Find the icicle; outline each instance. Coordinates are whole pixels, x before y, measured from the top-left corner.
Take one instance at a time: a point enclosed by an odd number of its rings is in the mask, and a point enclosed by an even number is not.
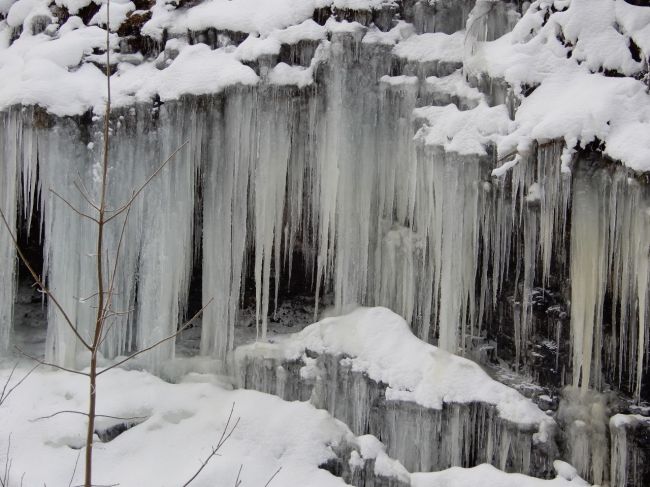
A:
[[[0,133],[0,188],[4,188],[0,194],[0,207],[12,231],[16,236],[16,230],[15,226],[17,209],[18,165],[20,158],[21,125],[19,116],[15,111],[0,113],[0,125],[3,129]],[[16,256],[15,248],[8,231],[4,224],[0,221],[0,353],[5,354],[9,348],[12,329],[15,291]]]
[[[257,156],[254,176],[255,216],[255,271],[256,293],[256,317],[258,328],[261,321],[261,338],[266,340],[270,293],[271,262],[273,258],[275,263],[275,300],[277,306],[277,295],[281,270],[280,261],[281,243],[288,164],[290,155],[292,125],[290,99],[287,92],[277,88],[272,88],[265,92],[259,93],[257,100],[261,106],[256,113],[259,125],[257,137]]]
[[[582,167],[575,176],[571,243],[572,325],[574,384],[580,381],[583,389],[589,387],[590,381],[595,388],[601,388],[601,361],[605,361],[604,368],[610,378],[617,377],[639,400],[644,370],[643,366],[648,333],[648,278],[650,271],[648,263],[648,246],[650,226],[648,189],[627,176],[624,170],[616,170],[612,175],[602,168],[590,171]],[[612,302],[612,334],[609,347],[604,348],[604,326],[603,307],[606,293],[611,296]]]
[[[213,300],[204,312],[201,340],[201,352],[224,359],[228,350],[232,350],[234,342],[234,327],[238,316],[247,234],[249,181],[255,151],[253,134],[255,124],[252,93],[247,89],[241,92],[237,89],[230,92],[223,99],[223,109],[210,109],[208,117],[209,143],[204,172],[203,281],[202,297],[204,305]]]

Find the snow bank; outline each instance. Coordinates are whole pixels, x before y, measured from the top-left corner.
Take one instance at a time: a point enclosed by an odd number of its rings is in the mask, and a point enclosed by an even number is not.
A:
[[[202,376],[190,377],[188,383],[170,384],[143,372],[115,370],[100,377],[98,385],[98,414],[131,418],[135,425],[111,441],[95,445],[94,482],[99,485],[178,487],[190,478],[218,441],[233,404],[235,418],[241,418],[233,435],[192,484],[198,487],[233,486],[241,464],[243,485],[264,485],[278,468],[282,468],[272,485],[287,487],[327,487],[347,484],[317,466],[334,457],[333,448],[356,440],[344,424],[306,403],[283,401],[276,397],[246,390],[231,391],[207,382],[197,382]],[[75,414],[59,414],[49,419],[33,420],[63,410],[86,410],[87,384],[85,378],[61,372],[37,371],[19,387],[5,404],[0,419],[0,448],[5,452],[11,434],[11,485],[21,484],[22,474],[25,486],[81,484],[83,477],[82,460],[71,481],[76,459],[85,440],[85,418]],[[97,430],[104,430],[124,421],[99,417]],[[4,382],[9,370],[0,371],[0,379]],[[382,456],[380,447],[374,457]]]
[[[495,405],[501,418],[522,424],[539,425],[552,421],[534,404],[516,391],[490,378],[480,366],[469,360],[446,352],[415,337],[406,323],[400,316],[385,308],[362,308],[340,317],[328,318],[309,326],[299,333],[286,337],[278,338],[277,344],[256,344],[240,347],[236,351],[236,357],[242,357],[257,354],[295,360],[304,356],[306,349],[320,354],[344,355],[349,356],[354,371],[366,373],[371,379],[388,384],[386,399],[413,401],[425,407],[440,409],[444,403],[458,403],[481,402]]]
[[[591,485],[576,476],[571,480],[564,478],[559,472],[556,478],[549,480],[539,479],[516,473],[505,473],[488,464],[483,464],[472,468],[453,467],[443,471],[431,473],[417,473],[412,475],[412,487],[474,487],[478,486],[511,487],[585,487]]]

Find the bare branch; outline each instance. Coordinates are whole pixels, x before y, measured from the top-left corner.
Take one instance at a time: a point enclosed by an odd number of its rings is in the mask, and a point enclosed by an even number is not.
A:
[[[107,314],[111,307],[111,305],[118,263],[127,224],[131,209],[131,206],[128,208],[123,222],[117,247],[115,260],[110,279],[108,294],[103,318],[100,323],[100,328],[98,331],[99,341],[97,347],[98,350],[108,334],[108,329],[104,336],[102,336],[104,325],[109,316]]]
[[[88,191],[85,186],[83,182],[80,174],[78,172],[79,181],[74,181],[73,183],[76,188],[87,203],[88,202],[95,210],[99,211],[99,207],[95,204],[90,196]]]
[[[235,404],[233,403],[227,420],[217,445],[213,447],[211,452],[198,469],[193,475],[182,487],[187,487],[194,481],[212,458],[217,455],[220,449],[231,436],[239,423],[240,419],[239,417],[229,431],[229,427],[231,422]],[[239,475],[238,473],[237,482],[239,479]],[[241,466],[240,471],[241,473]]]
[[[81,450],[79,450],[77,455],[73,470],[68,486],[69,487],[71,487],[78,464],[81,452]]]
[[[49,190],[53,195],[57,197],[62,201],[71,209],[80,216],[84,218],[86,218],[98,224],[98,220],[92,216],[82,212],[74,206],[62,196],[50,187]]]
[[[242,482],[240,479],[241,474],[243,466],[243,464],[240,464],[239,470],[235,481],[234,487],[240,487],[242,483]]]
[[[179,151],[189,143],[189,140],[187,140],[176,149],[147,179],[133,194],[131,198],[122,206],[115,210],[106,210],[106,211],[114,214],[109,217],[105,220],[105,223],[108,223],[131,206],[133,202],[137,197],[148,185],[162,170],[173,158]]]
[[[12,231],[1,208],[0,210],[0,216],[8,232],[16,250],[21,260],[30,273],[35,282],[48,297],[63,316],[66,322],[85,348],[91,350],[90,346],[80,334],[63,308],[55,297],[44,284],[32,267],[29,261],[21,250],[17,240]]]
[[[47,419],[50,419],[61,414],[76,414],[81,415],[88,416],[87,412],[72,410],[63,410],[55,412],[49,415],[38,417],[29,421],[35,422]],[[95,417],[99,417],[124,421],[128,421],[141,420],[147,419],[147,417],[120,417],[108,415],[96,414],[95,413]]]
[[[7,390],[7,388],[15,371],[17,367],[19,362],[17,361],[12,370],[4,385],[1,393],[0,394],[0,406],[6,401],[16,388],[22,384],[31,374],[34,370],[40,366],[40,364],[37,364],[28,371],[20,380]]]
[[[75,374],[85,376],[90,376],[87,373],[64,367],[60,366],[56,364],[44,361],[27,353],[21,349],[17,346],[14,346],[20,353],[29,358],[35,361],[40,365],[49,366],[61,370]]]
[[[276,476],[278,475],[282,468],[281,465],[276,471],[270,478],[266,483],[264,487],[268,487]]]
[[[139,355],[155,348],[163,343],[175,338],[182,332],[188,328],[193,322],[211,303],[214,300],[211,298],[196,314],[174,333],[164,338],[145,348],[138,350],[124,359],[102,370],[97,372],[97,376],[102,374],[125,363]]]

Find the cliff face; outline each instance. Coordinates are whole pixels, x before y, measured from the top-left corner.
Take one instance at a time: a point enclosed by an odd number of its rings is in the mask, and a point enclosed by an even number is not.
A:
[[[650,194],[647,177],[650,167],[648,74],[650,9],[619,0],[508,2],[490,1],[312,2],[168,2],[111,4],[112,101],[109,206],[116,208],[171,154],[172,160],[138,200],[129,215],[119,267],[115,308],[135,311],[115,318],[103,353],[110,359],[171,334],[187,307],[189,294],[207,304],[200,332],[200,354],[225,359],[239,341],[244,304],[253,302],[257,336],[264,341],[272,330],[278,306],[294,299],[295,288],[315,296],[314,316],[324,299],[340,313],[356,305],[388,307],[403,317],[421,340],[482,362],[494,376],[520,389],[557,417],[560,454],[591,482],[637,486],[643,476],[643,419],[611,425],[612,455],[609,449],[609,415],[647,412],[648,381]],[[91,3],[21,1],[0,7],[0,75],[8,81],[0,93],[0,188],[0,204],[11,222],[24,229],[36,210],[42,219],[44,269],[51,287],[87,334],[94,299],[83,299],[95,278],[91,259],[94,228],[69,210],[52,188],[80,209],[90,209],[77,185],[92,195],[98,190],[97,167],[103,141],[101,113],[105,95],[105,6]],[[16,253],[4,231],[0,237],[0,343],[7,351],[12,343]],[[48,310],[46,356],[57,363],[74,366],[79,349],[59,315]],[[494,454],[495,465],[547,476],[551,465],[527,451],[524,459]],[[169,343],[147,356],[147,367],[158,372],[175,355],[175,344]],[[435,463],[437,467],[477,464],[480,454],[470,453]],[[116,248],[123,216],[108,231],[109,242]],[[395,447],[406,464],[428,464]],[[269,389],[249,378],[245,386]]]

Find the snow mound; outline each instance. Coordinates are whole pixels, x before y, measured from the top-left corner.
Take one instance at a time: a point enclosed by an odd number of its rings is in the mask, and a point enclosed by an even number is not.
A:
[[[276,344],[256,344],[239,347],[235,352],[238,358],[257,354],[280,357],[292,360],[302,358],[307,350],[321,354],[349,355],[353,370],[367,374],[373,380],[387,384],[386,398],[415,402],[425,407],[440,409],[444,403],[458,403],[481,402],[494,405],[502,418],[521,424],[546,426],[551,421],[535,404],[516,391],[490,378],[480,366],[469,360],[446,352],[422,341],[413,335],[404,319],[386,308],[361,308],[343,316],[328,318],[309,326],[295,335],[280,338]]]

